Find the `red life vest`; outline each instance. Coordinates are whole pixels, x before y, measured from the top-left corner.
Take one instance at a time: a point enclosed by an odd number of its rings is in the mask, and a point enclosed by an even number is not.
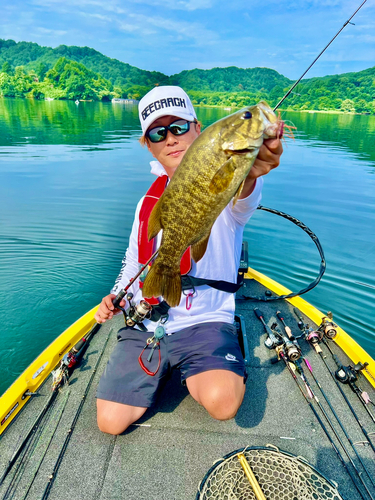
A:
[[[163,193],[166,187],[168,180],[168,175],[164,175],[157,178],[147,192],[141,207],[139,217],[138,244],[138,261],[140,265],[144,265],[150,258],[156,249],[156,238],[153,238],[150,242],[148,239],[148,221],[151,214],[152,210]],[[191,268],[191,259],[190,248],[189,246],[181,258],[180,271],[181,275],[187,274]],[[158,299],[153,297],[146,300],[151,304],[154,305],[159,303]],[[139,285],[142,289],[143,283],[140,279]]]

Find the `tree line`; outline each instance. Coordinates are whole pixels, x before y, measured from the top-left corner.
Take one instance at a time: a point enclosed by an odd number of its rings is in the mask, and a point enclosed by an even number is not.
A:
[[[107,57],[90,48],[60,46],[55,49],[40,46],[34,43],[0,40],[0,96],[42,99],[77,99],[107,101],[113,98],[122,98],[139,99],[156,85],[180,85],[188,92],[194,105],[217,106],[236,108],[250,105],[265,99],[273,107],[289,89],[293,81],[269,68],[256,68],[242,69],[236,67],[188,70],[169,77],[161,73],[146,71]],[[337,111],[375,114],[375,67],[363,71],[303,80],[283,104],[283,109]]]

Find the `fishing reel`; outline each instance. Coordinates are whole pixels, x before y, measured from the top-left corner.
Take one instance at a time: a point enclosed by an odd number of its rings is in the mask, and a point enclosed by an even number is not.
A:
[[[324,336],[331,340],[335,338],[338,332],[337,331],[338,326],[332,321],[333,317],[331,312],[328,312],[326,316],[322,318],[322,322],[318,329],[320,331],[321,331]]]
[[[298,319],[298,326],[302,333],[301,335],[296,338],[304,337],[306,341],[313,345],[317,344],[321,341],[323,337],[323,333],[319,330],[315,330],[307,324],[304,323],[302,316],[300,312],[297,308],[294,308],[294,312],[296,315]]]
[[[310,328],[306,331],[305,336],[306,341],[313,345],[319,344],[322,340],[323,336],[323,332],[319,330],[314,330],[311,328]]]
[[[279,346],[283,344],[283,340],[282,339],[279,335],[277,331],[275,332],[273,329],[269,328],[267,338],[265,339],[264,344],[268,349],[272,350]]]
[[[302,354],[301,350],[296,340],[290,340],[287,336],[282,334],[278,329],[278,327],[277,323],[274,323],[271,327],[271,328],[282,340],[283,345],[284,343],[284,348],[287,358],[292,362],[294,362],[300,358]]]
[[[142,323],[145,319],[149,319],[151,315],[152,307],[146,300],[142,300],[137,304],[132,304],[131,300],[134,294],[130,293],[125,297],[129,303],[130,307],[126,311],[122,309],[124,316],[126,326],[132,327],[137,324],[141,329],[145,328]]]
[[[292,341],[288,340],[288,342],[285,342],[285,349],[288,359],[293,362],[297,361],[301,356],[301,350],[298,345]]]
[[[358,378],[356,372],[353,368],[353,367],[349,365],[350,366],[341,366],[335,371],[335,375],[336,379],[345,384],[350,384],[356,382]]]
[[[341,382],[345,384],[349,384],[354,383],[358,380],[358,374],[364,369],[365,369],[368,363],[364,363],[358,362],[354,367],[350,365],[346,366],[341,365],[335,373],[335,377]]]

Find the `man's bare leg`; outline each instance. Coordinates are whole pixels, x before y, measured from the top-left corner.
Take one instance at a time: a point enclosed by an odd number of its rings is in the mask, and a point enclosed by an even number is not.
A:
[[[97,399],[97,421],[99,429],[103,432],[115,435],[121,434],[123,432],[133,423],[137,421],[146,412],[147,408],[131,406],[101,399]]]
[[[245,392],[245,386],[243,377],[233,372],[226,370],[211,370],[186,378],[186,384],[188,389],[193,398],[206,409],[213,418],[220,420],[227,420],[233,418],[236,414],[243,400]]]

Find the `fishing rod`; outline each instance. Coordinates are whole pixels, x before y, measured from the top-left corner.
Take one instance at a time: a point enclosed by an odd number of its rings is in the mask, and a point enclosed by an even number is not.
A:
[[[311,328],[304,324],[303,319],[300,313],[297,308],[294,308],[294,312],[299,319],[298,325],[300,329],[305,331],[306,339],[310,345],[314,348],[315,352],[319,355],[327,369],[345,401],[350,410],[358,424],[362,432],[366,439],[365,443],[369,445],[375,453],[375,447],[372,442],[369,435],[364,426],[347,397],[340,384],[336,378],[333,372],[329,366],[325,358],[322,350],[318,343],[321,341],[328,347],[327,342],[324,338],[320,336],[320,332],[316,332]]]
[[[128,284],[129,285],[126,285],[124,289],[119,292],[112,302],[115,307],[118,308],[123,309],[118,306],[127,293],[128,290],[139,276],[141,275],[151,261],[155,258],[159,251],[159,249],[157,249],[153,254],[147,261],[140,269],[136,275],[132,278],[130,280]],[[132,299],[133,295],[131,295]]]
[[[103,355],[112,331],[111,329],[105,341],[100,354],[97,360],[94,368],[91,374],[90,378],[86,387],[79,406],[75,414],[71,424],[67,432],[65,439],[55,463],[53,470],[49,477],[48,481],[42,496],[41,500],[46,500],[48,497],[64,455],[69,443],[71,437],[85,402],[90,388],[98,367]]]
[[[350,365],[346,366],[342,365],[336,354],[335,355],[327,341],[324,342],[331,354],[338,368],[335,373],[335,376],[338,381],[349,386],[351,389],[357,396],[366,410],[373,422],[375,423],[375,418],[374,416],[368,407],[368,403],[371,401],[367,393],[358,387],[356,383],[358,379],[358,375],[363,368],[365,364],[359,363],[354,367]]]
[[[351,20],[362,7],[366,2],[368,0],[364,0],[362,3],[356,10],[352,15],[344,24],[341,28],[325,47],[300,77],[293,85],[277,104],[274,108],[273,111],[277,111],[276,110],[281,104],[290,94],[306,74],[317,61],[330,45],[347,25],[350,24],[354,24],[349,22],[351,21]]]
[[[341,420],[334,409],[329,399],[315,375],[309,362],[305,357],[303,359],[311,375],[328,405],[345,436],[349,442],[354,452],[361,464],[374,488],[375,488],[375,484],[371,477],[369,472],[361,457],[357,451]],[[363,483],[370,497],[373,498],[371,494],[368,490],[366,485]]]
[[[294,362],[294,365],[302,380],[309,390],[318,407],[323,414],[326,420],[349,460],[354,470],[365,489],[371,499],[372,500],[374,499],[366,484],[363,479],[361,474],[356,466],[343,442],[341,438],[334,427],[332,421],[316,395],[313,390],[307,378],[304,373],[300,359]],[[353,481],[355,485],[363,498],[361,490],[358,487],[355,481]],[[350,470],[347,468],[348,472]],[[354,478],[351,476],[352,480]]]
[[[288,357],[292,362],[296,361],[301,357],[302,353],[301,349],[296,339],[293,335],[290,328],[287,326],[285,322],[281,312],[277,310],[276,315],[278,318],[282,323],[284,327],[285,332],[287,336],[283,335],[283,339],[286,346],[287,342],[293,345],[295,349],[289,349],[291,350],[293,355],[289,357],[289,353],[287,350]]]
[[[370,498],[375,500],[363,479],[361,474],[351,457],[344,443],[334,427],[332,421],[317,397],[314,392],[302,368],[301,359],[304,361],[312,376],[315,382],[318,386],[336,419],[339,423],[351,445],[352,442],[332,406],[316,377],[308,360],[304,357],[300,358],[301,354],[300,347],[299,350],[300,357],[299,355],[296,359],[292,359],[287,356],[290,362],[292,369],[298,372],[305,386],[309,398],[314,399],[319,408],[332,430],[335,436],[349,460],[354,470]],[[284,341],[283,348],[285,352],[285,341],[294,342],[299,347],[295,338],[290,327],[286,323],[281,311],[277,311],[276,315],[282,323],[287,336]],[[362,465],[363,463],[352,444],[352,446]],[[370,478],[370,476],[365,466],[363,467]],[[373,485],[371,478],[370,479]]]
[[[264,342],[265,346],[269,349],[273,349],[283,343],[282,339],[278,336],[276,336],[274,331],[267,325],[264,319],[263,313],[258,309],[260,308],[254,308],[254,312],[258,318],[262,323],[267,334],[267,338]]]
[[[0,479],[0,486],[1,486],[19,456],[32,435],[34,435],[47,412],[55,400],[60,388],[65,384],[67,384],[71,374],[87,347],[89,342],[93,336],[99,329],[101,325],[96,323],[86,335],[82,337],[62,359],[57,369],[52,374],[53,379],[52,386],[52,393],[41,411],[9,461]]]
[[[348,473],[353,483],[360,495],[363,500],[365,500],[363,493],[360,486],[352,472],[346,463],[343,457],[332,438],[326,426],[319,415],[314,406],[311,402],[309,398],[305,393],[299,383],[296,375],[293,368],[297,369],[296,365],[288,361],[284,349],[282,345],[276,348],[277,355],[282,359],[293,378],[305,400],[308,405],[321,426],[337,456],[345,469]]]

